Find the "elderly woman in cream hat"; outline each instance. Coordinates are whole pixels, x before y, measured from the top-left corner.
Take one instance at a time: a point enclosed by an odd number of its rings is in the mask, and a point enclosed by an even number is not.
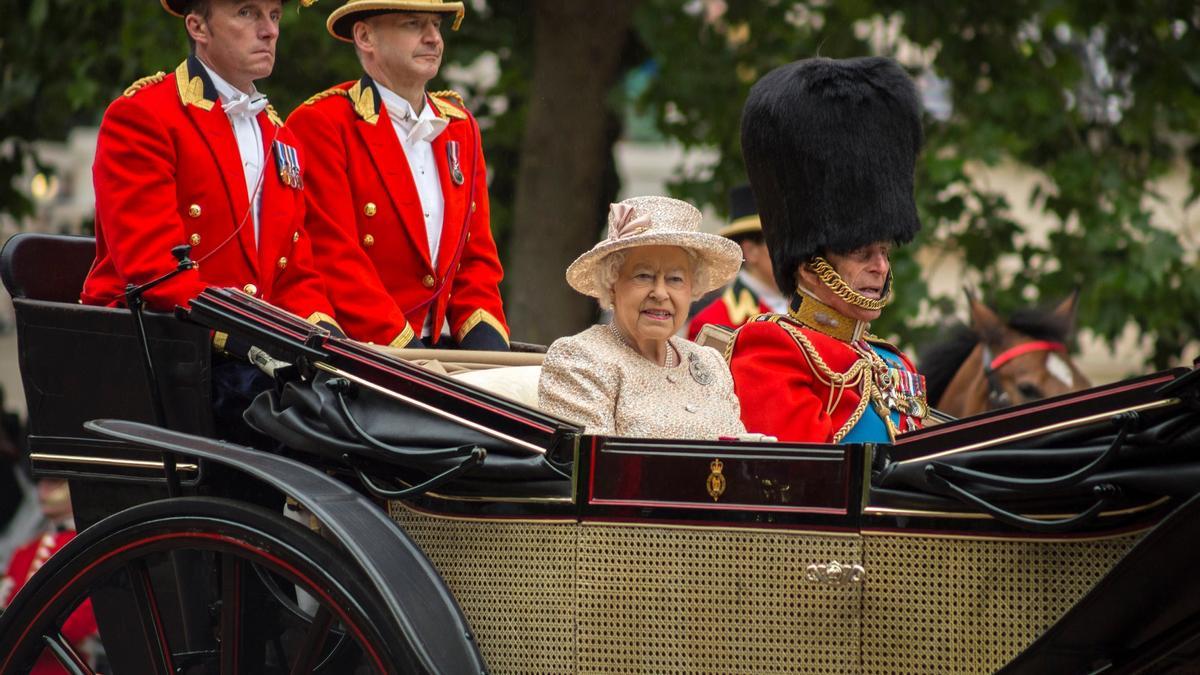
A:
[[[567,282],[577,291],[596,298],[603,309],[612,309],[611,322],[553,342],[546,356],[539,385],[539,405],[548,412],[584,424],[587,433],[638,437],[713,438],[745,433],[727,365],[719,352],[674,336],[686,322],[689,306],[696,298],[728,282],[738,272],[742,253],[734,241],[697,231],[702,214],[690,204],[666,197],[637,197],[610,206],[608,237],[575,260],[566,271]]]

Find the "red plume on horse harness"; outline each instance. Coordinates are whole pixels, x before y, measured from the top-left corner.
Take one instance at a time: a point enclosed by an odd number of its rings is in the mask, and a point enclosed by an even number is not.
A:
[[[1001,407],[1011,405],[1011,401],[1007,392],[1001,387],[997,374],[998,369],[1010,361],[1025,354],[1036,352],[1050,352],[1065,354],[1069,351],[1063,343],[1045,340],[1037,340],[1022,343],[1014,346],[993,357],[990,348],[985,342],[982,347],[982,358],[984,373],[988,383],[989,391],[989,402],[996,407]]]

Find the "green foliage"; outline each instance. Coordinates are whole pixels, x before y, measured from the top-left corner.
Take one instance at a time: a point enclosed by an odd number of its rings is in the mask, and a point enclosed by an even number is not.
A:
[[[985,297],[1006,312],[1032,298],[1050,304],[1081,287],[1080,325],[1113,342],[1130,322],[1152,340],[1154,367],[1191,358],[1183,350],[1200,335],[1200,271],[1197,242],[1179,235],[1180,223],[1152,219],[1153,183],[1172,169],[1195,167],[1200,157],[1200,14],[1194,4],[1159,0],[1136,3],[1082,0],[934,3],[905,0],[729,3],[729,11],[715,22],[679,11],[679,2],[653,0],[645,5],[638,26],[656,61],[658,77],[639,102],[656,114],[661,130],[684,145],[718,148],[719,162],[671,184],[676,195],[722,208],[727,189],[744,178],[738,141],[740,104],[754,79],[779,64],[807,56],[851,57],[877,51],[902,58],[920,48],[933,57],[927,72],[914,66],[914,75],[934,74],[948,83],[953,113],[945,120],[926,119],[927,144],[918,168],[918,202],[925,227],[916,244],[962,256]],[[1034,193],[1031,205],[1054,223],[1045,243],[1026,236],[1029,224],[1016,221],[1004,197],[971,181],[971,166],[995,166],[1009,160],[1044,174],[1047,187]],[[876,328],[916,344],[929,337],[936,326],[912,321],[922,299],[944,312],[952,306],[952,297],[931,297],[912,257],[917,245],[900,252],[895,262],[897,299]],[[871,42],[869,26],[897,25],[900,40]],[[1188,172],[1193,201],[1200,193],[1200,171]]]
[[[1005,312],[1031,298],[1050,303],[1081,287],[1080,324],[1111,341],[1131,323],[1152,342],[1154,366],[1183,358],[1186,345],[1200,334],[1200,276],[1196,241],[1179,232],[1183,224],[1152,218],[1155,180],[1183,166],[1193,200],[1200,196],[1200,113],[1200,16],[1193,2],[1098,0],[933,3],[899,0],[729,2],[725,14],[713,22],[700,14],[709,3],[679,0],[642,0],[635,17],[635,34],[622,67],[639,75],[636,109],[660,133],[689,147],[716,148],[716,164],[677,176],[671,187],[676,195],[724,211],[728,189],[744,180],[739,144],[740,107],[753,81],[776,66],[806,56],[850,57],[879,51],[904,57],[917,76],[935,75],[947,84],[952,115],[926,119],[927,144],[918,168],[918,204],[926,227],[916,243],[928,250],[961,256],[984,295]],[[0,2],[0,212],[20,216],[31,207],[13,181],[32,162],[30,141],[62,139],[76,125],[96,125],[106,105],[134,79],[159,70],[170,71],[187,53],[182,26],[151,0],[31,0]],[[530,2],[471,2],[461,32],[447,34],[447,65],[469,66],[488,53],[496,56],[501,76],[488,87],[436,81],[433,87],[458,87],[481,120],[490,168],[493,221],[502,249],[509,230],[526,109],[540,97],[569,97],[571,92],[530,92],[534,19]],[[329,37],[323,21],[342,2],[326,0],[306,9],[287,3],[275,74],[261,86],[283,116],[314,92],[358,75],[352,47]],[[949,312],[953,298],[930,296],[912,246],[895,260],[897,299],[876,329],[919,344],[937,327],[911,320],[925,306]],[[1045,178],[1029,204],[1052,222],[1048,237],[1032,238],[1003,197],[972,179],[973,170],[1005,162],[1031,167]],[[915,47],[930,61],[910,59]],[[869,28],[883,25],[889,40]]]

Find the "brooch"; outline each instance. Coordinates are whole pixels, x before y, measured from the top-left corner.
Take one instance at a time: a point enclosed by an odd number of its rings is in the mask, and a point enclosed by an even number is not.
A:
[[[705,366],[699,357],[696,353],[690,353],[688,359],[689,363],[688,366],[691,377],[700,385],[706,386],[712,383],[713,375],[709,368]]]

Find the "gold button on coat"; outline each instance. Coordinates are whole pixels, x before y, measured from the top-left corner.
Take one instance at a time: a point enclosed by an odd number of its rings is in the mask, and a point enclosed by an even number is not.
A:
[[[476,210],[476,202],[472,201],[470,205],[470,214],[474,214]]]
[[[249,283],[251,284],[246,284],[243,288],[244,292],[250,295],[257,295],[258,290],[255,284]]]
[[[280,257],[278,261],[278,267],[282,270],[286,268],[288,261],[286,257]]]
[[[194,233],[190,235],[189,240],[190,245],[194,247],[199,245],[201,241],[201,237],[198,233]]]
[[[294,244],[295,243],[299,241],[300,236],[298,231],[294,232],[292,240]]]
[[[435,278],[431,275],[425,275],[422,280],[422,284],[427,288],[432,288],[435,284]]]
[[[375,243],[375,238],[370,234],[365,234],[362,239],[362,243],[364,247],[372,247]]]
[[[375,203],[371,202],[367,202],[365,205],[363,210],[365,215],[368,217],[372,217],[376,214],[377,210]]]
[[[198,218],[202,213],[202,208],[197,204],[193,204],[189,206],[188,212],[189,216],[193,218]]]

